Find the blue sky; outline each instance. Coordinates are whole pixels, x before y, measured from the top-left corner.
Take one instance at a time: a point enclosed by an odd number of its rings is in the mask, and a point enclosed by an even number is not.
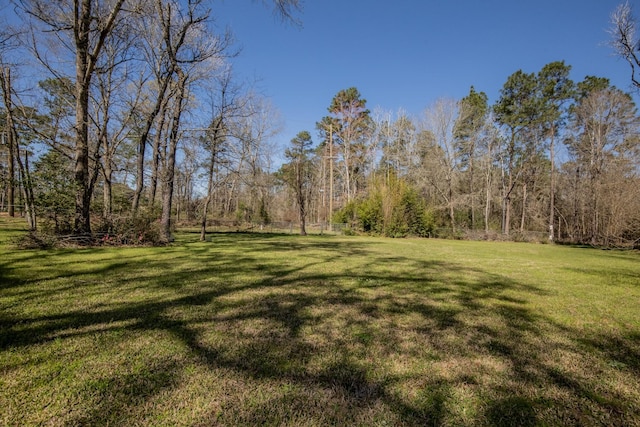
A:
[[[578,82],[588,75],[607,77],[619,88],[631,91],[628,64],[614,56],[608,44],[609,15],[622,0],[397,0],[392,1],[360,0],[305,0],[302,12],[297,15],[303,25],[299,27],[280,23],[260,1],[244,0],[229,0],[214,4],[213,12],[219,26],[230,26],[243,50],[234,61],[235,71],[244,78],[259,79],[258,86],[280,112],[285,126],[278,143],[285,144],[301,130],[308,130],[315,136],[315,123],[325,115],[332,98],[339,90],[356,86],[372,111],[377,107],[393,111],[401,108],[417,116],[440,97],[459,99],[467,94],[471,85],[488,94],[490,103],[494,103],[507,77],[515,71],[536,72],[549,62],[563,60],[572,67],[572,78]],[[632,5],[640,12],[640,1],[632,1]]]

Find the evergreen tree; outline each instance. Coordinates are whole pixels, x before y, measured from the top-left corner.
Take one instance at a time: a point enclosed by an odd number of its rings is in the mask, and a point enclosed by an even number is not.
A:
[[[73,177],[73,166],[71,160],[56,150],[50,150],[34,163],[33,178],[36,208],[38,214],[52,230],[56,234],[72,232],[75,208],[75,193]]]
[[[325,132],[331,132],[332,141],[338,148],[341,164],[342,181],[347,202],[355,198],[364,183],[366,168],[373,150],[369,143],[369,139],[372,129],[372,120],[370,116],[370,112],[366,107],[366,101],[354,86],[340,91],[335,95],[328,110],[331,116],[325,118],[317,125]]]
[[[512,204],[515,187],[522,172],[522,166],[526,163],[527,151],[531,149],[531,143],[540,116],[539,99],[537,95],[537,80],[535,74],[524,73],[521,69],[509,76],[500,92],[501,96],[493,108],[497,123],[506,129],[506,145],[501,155],[504,164],[503,168],[502,199],[502,233],[508,235],[510,232],[511,226]]]
[[[476,207],[475,163],[478,153],[480,142],[489,110],[488,105],[488,96],[483,92],[476,92],[473,86],[472,86],[468,95],[460,101],[459,110],[459,114],[454,127],[455,148],[460,152],[459,158],[461,163],[461,169],[466,171],[467,179],[467,188],[469,204],[469,217],[471,229],[475,228],[476,216]]]
[[[313,152],[311,134],[307,131],[300,131],[291,141],[290,147],[285,150],[285,156],[290,162],[282,166],[280,175],[283,181],[293,190],[298,208],[300,224],[300,235],[306,235],[306,218],[308,211],[308,203],[311,196],[313,172],[313,164],[311,160],[311,155]]]
[[[555,142],[559,128],[562,124],[563,115],[566,110],[565,105],[573,95],[575,85],[571,79],[569,79],[570,66],[564,64],[564,61],[557,61],[545,65],[542,70],[538,73],[538,85],[541,99],[542,115],[542,119],[544,130],[549,139],[550,180],[549,203],[549,240],[554,240],[555,218]]]

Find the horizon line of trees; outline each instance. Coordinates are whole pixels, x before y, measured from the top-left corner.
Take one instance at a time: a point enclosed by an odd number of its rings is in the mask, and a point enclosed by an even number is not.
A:
[[[380,111],[371,114],[356,87],[342,90],[334,98],[328,110],[330,114],[317,123],[320,141],[316,149],[314,187],[326,191],[327,169],[331,168],[335,174],[332,197],[337,208],[336,221],[349,223],[359,231],[392,236],[431,234],[434,229],[446,227],[448,236],[468,230],[507,235],[529,231],[545,232],[549,239],[602,245],[619,244],[637,244],[640,238],[640,146],[637,109],[630,95],[612,86],[608,79],[588,76],[576,85],[569,77],[570,66],[558,61],[547,64],[537,73],[514,72],[506,81],[495,104],[490,106],[486,94],[471,87],[468,95],[461,100],[439,99],[416,119],[401,111],[396,114]],[[326,209],[324,200],[317,210]]]
[[[275,220],[298,221],[304,235],[306,222],[344,222],[356,231],[391,236],[444,234],[457,237],[467,230],[509,236],[527,231],[545,232],[549,239],[601,245],[637,245],[640,240],[640,166],[639,119],[633,99],[604,78],[589,76],[576,83],[569,78],[570,66],[561,61],[551,62],[534,74],[516,70],[503,85],[499,99],[491,106],[485,93],[472,88],[462,100],[438,99],[420,116],[370,109],[355,86],[337,92],[316,127],[317,145],[308,129],[300,132],[285,151],[285,162],[274,171],[274,138],[279,130],[278,116],[268,101],[237,80],[227,60],[236,54],[230,32],[217,33],[205,0],[151,0],[79,1],[13,0],[24,26],[0,31],[0,75],[3,109],[0,113],[0,206],[13,216],[18,205],[32,231],[39,227],[56,233],[83,236],[100,235],[123,242],[170,241],[172,228],[178,220],[200,225],[202,240],[212,219],[267,223]],[[622,5],[612,16],[616,36],[635,29],[627,5]],[[299,7],[297,0],[273,0],[275,11],[288,20]],[[49,73],[35,84],[27,72],[27,57]],[[624,36],[615,49],[633,65],[636,57],[625,52]]]

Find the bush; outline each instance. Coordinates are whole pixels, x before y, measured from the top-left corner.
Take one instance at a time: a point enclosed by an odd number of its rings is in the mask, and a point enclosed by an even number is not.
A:
[[[135,216],[127,216],[113,217],[108,220],[104,220],[96,229],[96,243],[103,245],[163,245],[161,226],[159,222],[157,212],[150,210],[145,211],[141,211]]]
[[[357,205],[356,209],[357,215],[357,222],[362,232],[373,234],[383,234],[383,223],[382,200],[377,194],[370,198],[360,201]]]
[[[345,236],[355,236],[356,234],[356,233],[352,228],[347,226],[348,227],[343,228],[342,230],[342,234]]]
[[[357,205],[354,201],[350,202],[341,209],[337,211],[333,214],[332,221],[334,223],[339,223],[346,224],[349,226],[355,225],[357,214],[356,216]]]
[[[427,210],[425,202],[419,195],[417,191],[403,180],[394,176],[386,177],[374,177],[370,185],[370,191],[366,198],[351,202],[334,214],[334,222],[348,223],[353,230],[375,235],[383,235],[389,237],[405,237],[410,235],[422,237],[428,237],[435,226],[435,220],[433,214]]]
[[[427,210],[424,200],[420,198],[417,192],[411,187],[407,186],[402,194],[400,204],[395,211],[394,220],[392,224],[394,228],[389,230],[386,234],[390,236],[392,231],[404,233],[404,235],[412,235],[422,237],[428,237],[435,226],[435,220],[432,213]]]

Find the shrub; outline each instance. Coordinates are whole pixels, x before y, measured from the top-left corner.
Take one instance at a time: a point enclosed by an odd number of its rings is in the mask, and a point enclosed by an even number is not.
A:
[[[33,184],[36,208],[43,230],[48,233],[59,234],[66,234],[71,232],[75,211],[75,186],[73,182],[72,166],[70,160],[65,157],[57,151],[49,151],[40,158],[34,165]]]
[[[372,178],[369,194],[365,198],[351,202],[334,214],[334,222],[348,223],[352,229],[365,233],[393,237],[405,237],[409,235],[427,237],[435,227],[435,220],[433,214],[426,209],[426,204],[415,189],[403,180],[393,176],[380,176]]]
[[[339,223],[346,224],[352,226],[355,224],[357,216],[356,214],[357,206],[356,202],[350,202],[341,209],[337,211],[333,214],[332,221],[334,223]]]
[[[153,210],[143,210],[134,216],[125,216],[113,217],[102,222],[96,229],[96,243],[103,245],[163,245],[162,232],[157,213]]]
[[[359,202],[356,209],[357,215],[357,222],[362,232],[373,234],[383,234],[383,223],[382,200],[377,193],[370,197]]]

